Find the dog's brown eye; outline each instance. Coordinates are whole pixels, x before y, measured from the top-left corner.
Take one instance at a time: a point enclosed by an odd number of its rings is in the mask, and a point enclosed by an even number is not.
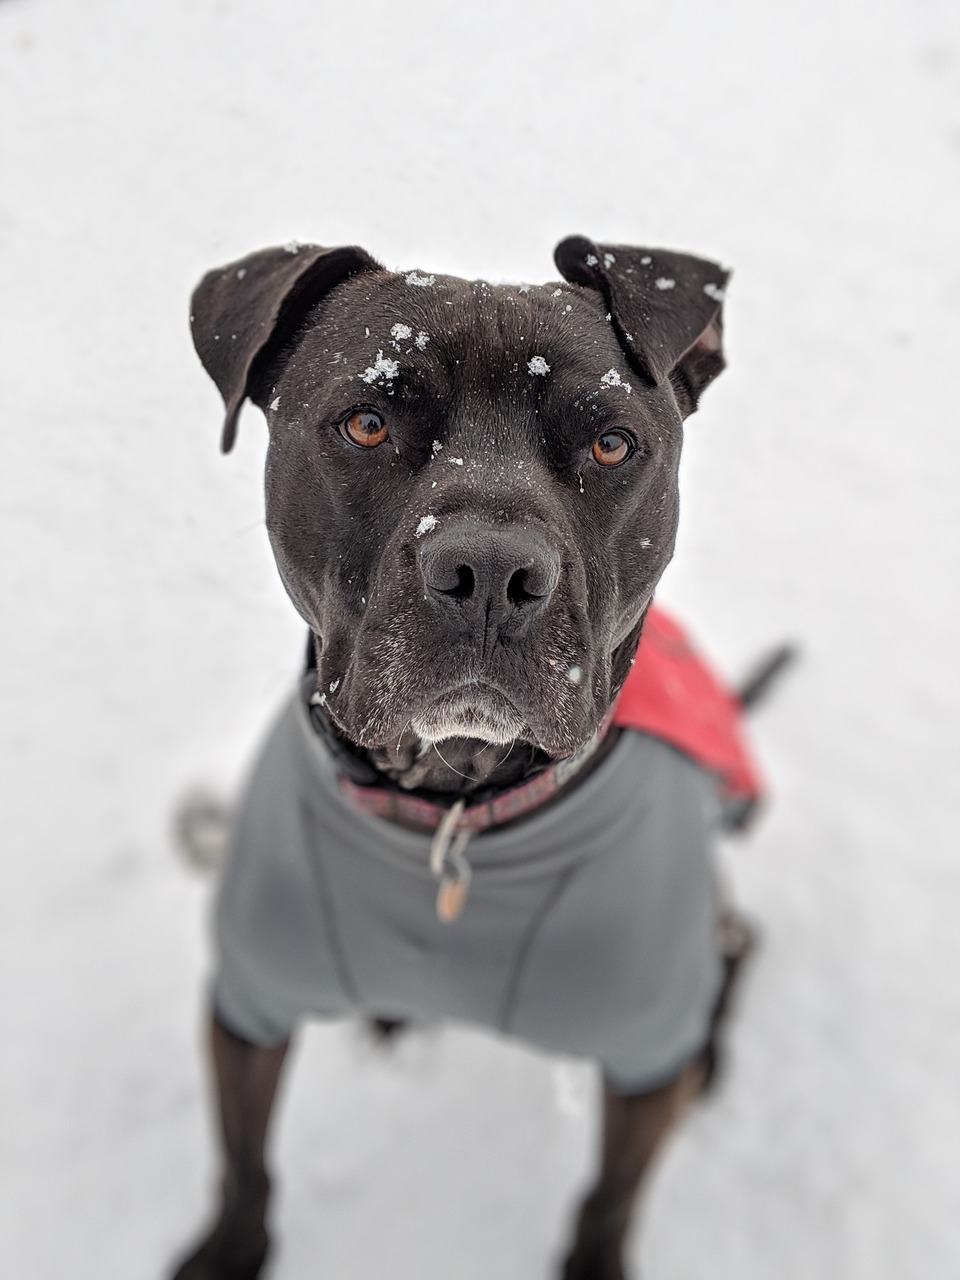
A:
[[[380,415],[372,411],[361,410],[353,413],[340,425],[341,434],[352,443],[362,447],[376,447],[388,438],[388,430]]]
[[[597,439],[592,448],[593,459],[599,464],[606,467],[615,466],[625,461],[632,451],[632,443],[629,437],[620,432],[606,432]]]

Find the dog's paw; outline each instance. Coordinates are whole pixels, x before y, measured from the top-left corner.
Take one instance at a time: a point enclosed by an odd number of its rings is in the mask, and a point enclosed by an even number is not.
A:
[[[217,869],[223,862],[229,837],[230,817],[227,807],[211,794],[198,789],[187,794],[182,798],[173,816],[173,831],[177,850],[188,864],[203,873]]]
[[[218,1224],[209,1236],[177,1266],[171,1275],[171,1280],[256,1280],[261,1276],[268,1251],[268,1240],[264,1232],[257,1233],[256,1239],[240,1241],[229,1236],[224,1230],[222,1224]]]
[[[624,1269],[619,1247],[599,1248],[575,1247],[566,1260],[560,1275],[560,1280],[627,1280],[627,1274]]]

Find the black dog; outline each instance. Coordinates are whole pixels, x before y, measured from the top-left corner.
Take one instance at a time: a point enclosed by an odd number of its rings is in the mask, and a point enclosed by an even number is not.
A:
[[[243,806],[220,920],[224,964],[213,1013],[213,1043],[225,1155],[222,1211],[211,1234],[177,1272],[178,1280],[253,1280],[266,1256],[264,1136],[291,1025],[299,1015],[360,1010],[389,1026],[414,1013],[470,1015],[546,1045],[599,1056],[606,1075],[601,1179],[584,1203],[564,1272],[565,1280],[616,1280],[634,1195],[654,1150],[685,1102],[699,1089],[742,939],[726,948],[726,987],[720,977],[717,919],[703,870],[705,772],[673,751],[610,724],[610,711],[631,670],[650,600],[674,549],[682,423],[723,366],[721,308],[726,272],[698,257],[570,239],[555,254],[566,283],[516,287],[384,270],[363,249],[298,246],[265,250],[207,275],[192,299],[195,347],[227,404],[222,447],[229,451],[246,397],[263,409],[271,431],[266,474],[267,526],[282,580],[312,635],[312,659],[303,690],[275,732]],[[572,845],[565,864],[543,871],[545,832]],[[606,835],[605,797],[615,792],[630,834]],[[484,1002],[505,950],[514,957],[489,1007]],[[629,882],[624,888],[610,869],[627,843]],[[614,861],[576,853],[595,839]],[[640,1014],[625,1003],[646,990]]]

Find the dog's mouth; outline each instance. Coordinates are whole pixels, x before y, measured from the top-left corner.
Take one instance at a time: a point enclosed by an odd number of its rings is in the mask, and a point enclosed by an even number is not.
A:
[[[344,645],[321,644],[318,689],[329,714],[345,737],[366,750],[394,749],[397,743],[430,745],[452,739],[495,745],[526,742],[553,758],[564,758],[590,737],[605,710],[604,691],[584,637],[573,635],[563,644],[554,643],[547,658],[542,645],[502,647],[483,662],[468,647],[451,643],[416,644],[416,636],[400,640],[391,626],[360,637],[347,633]]]
[[[505,744],[523,736],[528,728],[526,720],[506,695],[493,686],[477,682],[472,682],[443,693],[411,717],[411,728],[424,743],[432,743],[451,738],[471,738],[498,744]]]

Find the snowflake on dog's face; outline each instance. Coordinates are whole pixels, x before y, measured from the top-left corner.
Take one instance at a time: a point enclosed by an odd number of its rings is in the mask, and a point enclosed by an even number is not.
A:
[[[371,385],[382,380],[389,382],[397,377],[399,370],[399,362],[384,356],[382,350],[378,350],[376,359],[373,365],[367,367],[365,371],[357,375],[363,382]]]

